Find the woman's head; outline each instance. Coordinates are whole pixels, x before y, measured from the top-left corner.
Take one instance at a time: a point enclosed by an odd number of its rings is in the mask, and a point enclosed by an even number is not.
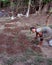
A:
[[[36,32],[36,28],[34,27],[30,27],[30,31],[34,32],[32,33]]]

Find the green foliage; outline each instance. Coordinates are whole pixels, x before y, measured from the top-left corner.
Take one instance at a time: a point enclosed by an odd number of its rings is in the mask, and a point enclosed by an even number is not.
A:
[[[43,0],[44,3],[47,3],[52,1],[52,0]]]
[[[0,0],[1,1],[7,3],[5,2],[9,2],[9,0]]]
[[[1,3],[2,1],[4,7],[5,6],[6,6],[10,4],[10,1],[8,0],[0,0]]]
[[[24,4],[28,5],[29,0],[24,0],[24,2],[23,0]]]

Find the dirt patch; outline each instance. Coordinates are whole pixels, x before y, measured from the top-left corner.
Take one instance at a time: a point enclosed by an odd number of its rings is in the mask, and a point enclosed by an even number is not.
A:
[[[38,47],[33,43],[31,42],[35,35],[35,33],[33,34],[31,33],[29,29],[30,29],[31,26],[39,26],[37,27],[44,26],[45,25],[46,17],[46,15],[40,15],[42,16],[37,15],[39,16],[32,15],[31,14],[29,18],[26,18],[24,17],[9,21],[6,20],[5,22],[1,21],[0,22],[1,26],[0,24],[1,28],[0,32],[1,30],[0,37],[0,57],[2,58],[0,58],[2,61],[1,65],[3,63],[6,65],[13,65],[11,64],[16,65],[14,64],[19,65],[32,65],[30,64],[35,65],[40,65],[38,64],[44,65],[48,65],[47,57],[48,58],[52,58],[52,47],[48,47],[47,42],[45,45],[45,41],[42,47]],[[52,15],[49,20],[50,21],[49,24],[52,24]],[[14,58],[15,60],[16,61],[13,60]],[[2,27],[3,26],[5,27]],[[51,60],[50,61],[51,63]],[[50,64],[51,65],[52,63]]]

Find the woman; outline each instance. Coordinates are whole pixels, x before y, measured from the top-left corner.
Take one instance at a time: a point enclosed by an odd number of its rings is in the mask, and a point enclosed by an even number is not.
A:
[[[31,31],[34,33],[36,33],[36,38],[35,36],[36,39],[40,38],[40,42],[39,45],[42,46],[43,40],[43,35],[46,34],[48,36],[47,34],[49,33],[49,35],[52,35],[52,29],[49,27],[41,27],[39,28],[31,27],[30,30]]]

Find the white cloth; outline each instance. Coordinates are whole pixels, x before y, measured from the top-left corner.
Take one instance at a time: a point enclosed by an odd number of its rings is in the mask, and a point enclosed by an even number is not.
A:
[[[52,46],[52,38],[49,42],[49,45]]]
[[[42,30],[42,28],[37,28],[36,30],[37,32],[41,32]]]

